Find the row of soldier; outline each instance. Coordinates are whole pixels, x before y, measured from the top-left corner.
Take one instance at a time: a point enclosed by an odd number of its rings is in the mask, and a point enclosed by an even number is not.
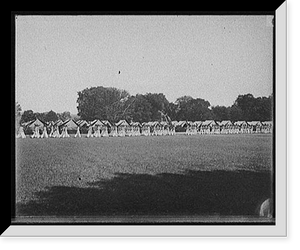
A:
[[[170,124],[159,122],[149,122],[144,124],[134,123],[130,124],[124,120],[122,120],[115,125],[106,125],[100,121],[96,121],[89,124],[83,129],[82,123],[76,122],[72,120],[67,121],[59,126],[57,125],[46,125],[38,120],[30,122],[26,125],[32,130],[31,138],[46,138],[50,137],[55,138],[65,138],[70,137],[68,130],[76,131],[75,137],[82,137],[81,132],[86,133],[86,137],[90,138],[91,137],[124,136],[151,136],[170,135],[174,135],[178,133],[190,135],[197,134],[234,134],[257,133],[272,133],[272,123],[262,123],[263,126],[258,126],[258,122],[241,122],[241,124],[232,124],[223,122],[225,125],[220,124],[210,120],[210,121],[201,122],[201,124],[197,122],[190,122],[182,121],[170,126]],[[23,125],[19,129],[17,136],[17,138],[26,138]]]
[[[107,128],[98,126],[94,127],[90,126],[88,129],[85,137],[89,138],[98,137],[106,137],[110,136],[113,137],[136,136],[144,135],[145,136],[175,135],[175,129],[170,129],[164,130],[160,129],[150,130],[150,128],[145,129],[141,130],[133,129],[123,129],[111,128],[109,132]],[[65,126],[60,129],[57,127],[51,127],[51,130],[48,134],[46,126],[41,129],[38,125],[33,129],[33,133],[28,137],[33,138],[66,138],[70,137],[67,126]],[[21,125],[17,134],[16,138],[26,138],[24,131],[24,129]],[[80,127],[77,127],[74,137],[83,137],[80,131]]]
[[[40,129],[37,125],[34,129],[33,134],[29,137],[34,138],[50,138],[48,137],[57,138],[65,138],[70,137],[67,127],[63,127],[61,133],[60,133],[58,128],[54,128],[52,127],[50,132],[48,135],[47,130],[47,129],[48,128],[44,127],[43,128],[42,134],[40,134]],[[22,128],[17,137],[25,138],[26,136],[23,129]],[[75,133],[75,137],[81,137],[80,131],[78,127],[76,134]]]
[[[217,129],[212,129],[210,128],[197,130],[195,129],[187,128],[185,132],[175,132],[175,129],[156,129],[152,130],[148,129],[144,129],[140,131],[127,129],[123,129],[118,131],[117,129],[113,129],[109,132],[105,129],[98,127],[92,128],[94,127],[89,127],[86,136],[87,138],[98,137],[109,137],[107,136],[115,137],[120,136],[118,137],[129,136],[159,136],[181,134],[191,135],[200,134],[230,134],[265,133],[270,133],[270,130],[262,132],[260,131],[253,131],[249,129],[241,129],[229,130],[225,129],[221,130]],[[66,127],[61,128],[61,133],[58,128],[51,128],[49,135],[45,126],[42,130],[41,134],[40,129],[37,125],[34,130],[32,135],[29,137],[34,138],[67,138],[71,136],[68,132],[68,128]],[[20,127],[18,134],[17,133],[17,138],[26,138],[23,127]],[[80,127],[78,127],[74,136],[75,137],[83,137],[80,131]]]
[[[188,128],[186,132],[186,133],[191,135],[194,134],[256,134],[258,133],[263,134],[267,134],[272,133],[272,128],[269,127],[261,129],[262,128],[255,128],[255,129],[247,127],[248,128],[222,128],[206,127],[208,128],[190,129]]]

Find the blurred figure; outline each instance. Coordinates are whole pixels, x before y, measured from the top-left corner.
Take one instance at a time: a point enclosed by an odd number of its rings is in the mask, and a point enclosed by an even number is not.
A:
[[[48,138],[47,130],[45,126],[43,129],[43,132],[40,138],[45,138],[43,137]]]
[[[263,217],[272,218],[273,218],[273,200],[269,198],[263,202],[260,207],[259,216]]]
[[[77,137],[81,137],[79,125],[77,128],[77,131],[75,135],[75,139]]]
[[[23,126],[20,126],[17,136],[17,138],[26,138],[26,135],[25,135]]]
[[[92,137],[93,137],[93,129],[91,125],[88,129],[87,138]]]

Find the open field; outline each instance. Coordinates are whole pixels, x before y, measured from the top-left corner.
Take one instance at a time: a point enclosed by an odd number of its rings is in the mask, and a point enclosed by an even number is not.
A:
[[[256,215],[259,204],[271,195],[272,179],[272,136],[263,134],[249,135],[200,135],[188,136],[183,135],[169,136],[147,137],[81,138],[18,139],[16,151],[16,186],[17,216],[29,215],[36,216],[66,216],[165,215]]]

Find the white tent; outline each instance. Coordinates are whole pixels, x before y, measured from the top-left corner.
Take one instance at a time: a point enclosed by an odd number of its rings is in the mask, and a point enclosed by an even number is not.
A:
[[[237,121],[233,123],[234,127],[234,133],[248,133],[250,131],[250,127],[246,121]]]
[[[112,124],[107,120],[101,120],[102,123],[108,127],[112,127]]]
[[[101,127],[106,125],[100,120],[98,119],[94,120],[90,123],[90,126],[96,127],[99,126]]]
[[[67,127],[68,130],[77,130],[77,129],[79,125],[72,119],[69,119],[65,121],[58,126],[65,127]]]
[[[233,126],[232,122],[228,120],[223,120],[225,121],[221,121],[219,124],[220,128],[220,133],[225,134],[232,133],[233,131]]]
[[[176,126],[180,126],[183,127],[188,126],[188,122],[184,120],[177,122]]]
[[[250,127],[250,133],[260,133],[261,131],[261,129],[263,125],[260,121],[250,121],[248,122],[247,122]]]
[[[265,133],[271,133],[272,131],[273,126],[273,122],[271,121],[265,121],[263,122],[262,123],[262,132]]]
[[[129,123],[125,120],[120,120],[120,121],[116,123],[118,134],[118,136],[130,136],[131,134],[131,128]]]
[[[149,136],[151,135],[150,130],[151,124],[148,123],[150,122],[143,122],[141,125],[141,135],[145,136]]]
[[[36,118],[35,120],[31,121],[26,124],[26,128],[30,128],[33,132],[32,136],[30,137],[33,138],[40,138],[40,131],[43,131],[44,127],[46,127],[46,123],[41,121],[40,119]]]
[[[132,132],[132,136],[140,136],[141,134],[140,130],[142,126],[139,122],[133,122],[129,125],[131,125]]]
[[[213,120],[205,120],[202,124],[202,126],[208,126],[213,127],[211,126],[215,126],[218,124]]]
[[[69,134],[68,131],[74,131],[76,130],[77,132],[77,128],[80,126],[72,119],[69,119],[65,121],[59,125],[59,128],[63,130],[62,131],[59,137],[64,137],[62,138],[69,137],[71,136]]]
[[[215,133],[215,129],[220,126],[213,120],[207,120],[205,121],[201,124],[201,128],[202,127],[204,133],[207,134],[213,134]]]
[[[27,123],[26,126],[28,128],[30,128],[34,130],[35,127],[39,127],[39,129],[43,129],[44,127],[45,125],[46,127],[46,123],[41,121],[40,119],[36,118],[36,119]]]

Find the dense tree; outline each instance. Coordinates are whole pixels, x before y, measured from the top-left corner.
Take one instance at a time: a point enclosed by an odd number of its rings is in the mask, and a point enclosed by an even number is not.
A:
[[[161,93],[157,94],[158,93],[148,93],[144,95],[138,94],[135,96],[131,96],[127,98],[123,101],[117,102],[113,105],[109,106],[108,119],[112,121],[117,121],[121,119],[124,119],[142,122],[150,121],[159,120],[161,119],[161,115],[160,111],[167,114],[169,107],[169,103],[165,96]]]
[[[65,111],[61,113],[59,113],[57,114],[57,118],[63,120],[64,121],[70,119],[71,119],[71,113],[69,111]]]
[[[160,120],[161,119],[161,115],[159,111],[161,111],[165,113],[167,113],[170,111],[169,102],[166,98],[164,94],[160,93],[146,93],[148,94],[144,95],[145,99],[151,104],[151,112],[150,119],[154,121],[156,120]]]
[[[52,121],[57,121],[58,119],[58,117],[56,113],[52,110],[50,110],[45,116],[45,121],[49,122]]]
[[[232,106],[228,107],[222,106],[216,106],[212,107],[208,101],[200,98],[195,99],[190,96],[185,96],[179,97],[173,104],[168,101],[163,93],[154,93],[138,94],[132,97],[127,91],[113,88],[99,87],[87,88],[82,91],[78,92],[77,106],[79,115],[81,119],[89,120],[100,119],[107,119],[115,123],[121,119],[133,120],[141,122],[159,120],[163,119],[163,114],[167,114],[173,120],[192,120],[190,121],[213,119],[218,121],[227,120],[237,121],[238,120],[247,120],[245,121],[258,120],[263,121],[272,119],[272,96],[255,98],[252,94],[239,95]],[[70,114],[65,114],[65,117],[58,115],[63,120],[71,117]]]
[[[83,119],[89,120],[98,119],[108,119],[108,116],[113,116],[114,111],[118,113],[119,109],[129,97],[129,93],[127,91],[109,87],[107,88],[101,86],[97,87],[86,88],[82,91],[78,92],[78,97],[77,101],[78,105],[77,107],[78,111],[78,115]],[[125,100],[123,103],[122,100]]]
[[[228,112],[229,120],[231,120],[233,122],[239,121],[243,120],[243,114],[241,108],[240,108],[236,105],[235,104],[233,105],[232,106],[228,108]]]
[[[187,95],[180,97],[176,99],[175,104],[177,104],[179,107],[180,109],[180,105],[182,105],[186,104],[190,101],[193,100],[193,97],[189,96],[185,96]]]
[[[134,97],[131,97],[131,102],[127,105],[129,106],[125,112],[123,112],[125,116],[126,119],[141,122],[146,122],[151,120],[152,112],[153,111],[152,106],[144,95],[138,94]]]
[[[272,104],[273,100],[272,96],[266,97],[260,97],[256,98],[251,94],[248,94],[244,95],[239,95],[236,100],[233,106],[239,109],[240,109],[239,119],[241,120],[250,121],[258,120],[260,121],[271,120],[272,116]]]
[[[254,117],[253,115],[252,120],[260,120],[258,121],[272,120],[272,101],[271,97],[259,97],[257,98],[256,99],[255,104],[253,108],[254,112]]]
[[[217,121],[230,120],[229,116],[230,110],[230,108],[223,106],[213,106],[212,109],[213,119]]]
[[[21,117],[21,121],[19,122],[23,123],[34,120],[36,118],[35,113],[31,110],[25,110],[22,115]]]
[[[176,120],[187,120],[187,112],[189,108],[188,106],[188,102],[192,100],[193,100],[193,98],[189,96],[184,96],[177,98],[175,102],[176,107],[175,112],[175,116]]]
[[[177,120],[177,116],[178,106],[174,103],[170,102],[172,103],[169,103],[169,108],[167,112],[166,112],[168,116],[169,116],[171,120]]]
[[[162,93],[156,93],[138,94],[132,97],[127,91],[114,88],[94,87],[78,92],[78,114],[81,119],[91,120],[98,119],[107,119],[113,122],[117,122],[121,119],[143,122],[150,121],[158,121],[165,118],[165,114],[169,116],[172,120],[187,120],[194,121],[198,120],[203,121],[209,119],[213,119],[219,121],[226,120],[230,120],[234,122],[239,120],[252,121],[265,121],[272,120],[273,104],[273,96],[256,98],[251,94],[239,95],[232,106],[228,107],[222,106],[211,106],[209,102],[200,98],[195,99],[190,96],[183,96],[178,98],[174,103],[170,103]],[[56,113],[52,111],[41,113],[35,113],[31,110],[26,110],[21,114],[21,109],[20,104],[16,103],[15,113],[16,117],[16,129],[18,123],[28,122],[38,118],[44,121],[55,121],[58,119],[66,120],[71,118],[70,112],[66,111],[62,113]]]
[[[234,104],[235,105],[242,110],[242,115],[241,120],[249,121],[252,120],[252,117],[255,116],[255,112],[254,108],[255,102],[256,101],[253,95],[251,94],[248,94],[244,95],[239,95],[236,100]]]
[[[189,121],[204,120],[211,119],[212,117],[212,113],[210,109],[210,103],[207,101],[203,99],[199,98],[193,99],[192,97],[188,96],[185,96],[178,98],[175,103],[177,106],[176,119],[179,120],[191,120]]]
[[[175,112],[175,116],[176,120],[188,120],[187,113],[187,112],[189,109],[189,101],[191,101],[194,99],[190,96],[185,96],[187,95],[180,97],[176,99],[175,103],[176,107]]]
[[[45,119],[47,112],[41,112],[43,113],[37,112],[35,113],[34,114],[35,118],[36,118],[42,121],[45,121]]]

